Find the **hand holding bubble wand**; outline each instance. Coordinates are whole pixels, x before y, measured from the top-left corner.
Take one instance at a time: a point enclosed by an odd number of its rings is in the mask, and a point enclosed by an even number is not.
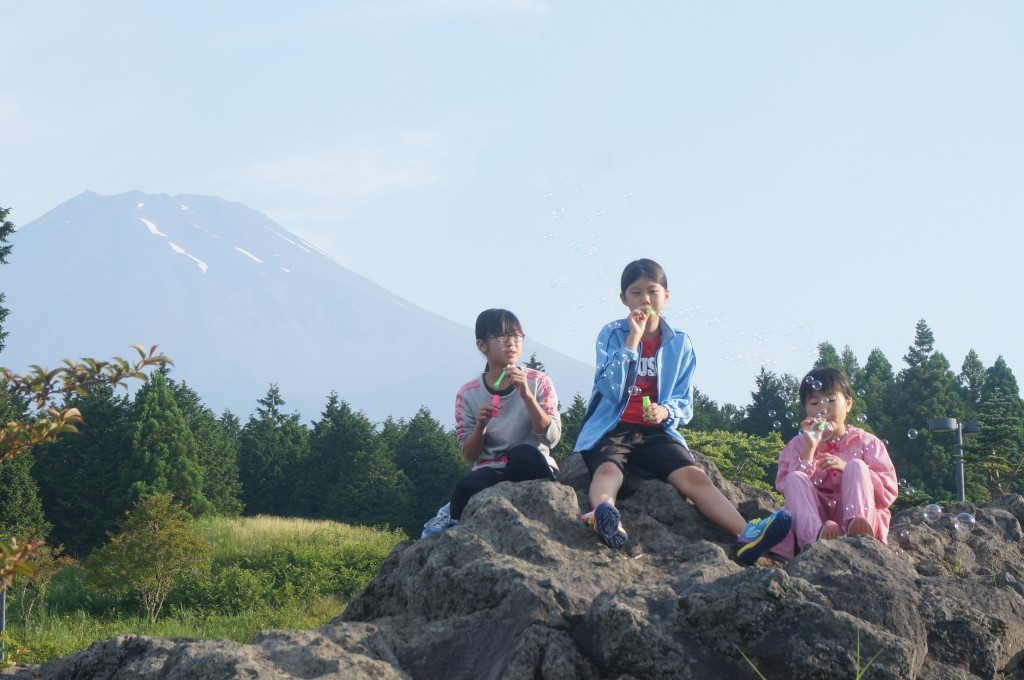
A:
[[[494,385],[495,389],[499,389],[500,385],[503,380],[505,376],[507,371],[507,366],[499,375]],[[500,407],[500,397],[497,393],[492,396],[492,405]],[[495,410],[492,414],[492,418],[498,417],[499,411]]]

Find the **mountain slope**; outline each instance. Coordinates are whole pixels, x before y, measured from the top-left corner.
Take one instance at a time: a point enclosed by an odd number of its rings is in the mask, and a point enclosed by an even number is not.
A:
[[[32,363],[51,367],[66,357],[127,355],[129,344],[157,345],[176,362],[171,377],[187,382],[215,412],[228,408],[245,419],[273,382],[279,385],[288,411],[297,410],[307,419],[316,418],[331,390],[372,419],[411,417],[422,404],[444,424],[451,424],[456,389],[484,366],[473,345],[473,330],[415,306],[347,268],[257,211],[216,197],[151,195],[135,192],[105,197],[86,191],[15,232],[9,264],[0,271],[10,313],[6,326],[10,333],[0,363],[17,371]],[[564,403],[577,391],[588,395],[591,367],[527,340],[524,355],[535,351],[551,373]],[[386,237],[382,237],[382,257],[386,257]]]

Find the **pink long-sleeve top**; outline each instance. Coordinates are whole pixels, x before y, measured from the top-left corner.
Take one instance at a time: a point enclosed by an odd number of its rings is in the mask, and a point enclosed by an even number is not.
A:
[[[780,453],[775,488],[785,496],[787,481],[794,472],[803,471],[814,483],[820,495],[840,503],[841,472],[820,469],[817,462],[826,455],[834,455],[847,462],[856,458],[862,459],[869,469],[876,508],[876,524],[880,522],[884,528],[883,536],[887,534],[891,516],[890,506],[898,496],[898,482],[894,467],[884,443],[877,437],[859,428],[847,425],[845,435],[839,439],[830,439],[819,443],[809,464],[799,458],[804,446],[803,436],[797,436],[790,440]]]

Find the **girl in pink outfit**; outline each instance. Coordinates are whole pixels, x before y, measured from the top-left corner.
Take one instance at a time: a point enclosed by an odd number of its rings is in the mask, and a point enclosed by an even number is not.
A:
[[[886,447],[880,439],[862,429],[846,425],[845,420],[853,404],[849,383],[841,372],[832,368],[817,368],[808,373],[800,387],[800,400],[808,416],[801,424],[801,434],[789,441],[779,455],[776,488],[785,496],[785,507],[792,514],[792,528],[788,536],[775,546],[771,551],[791,559],[798,549],[817,539],[870,535],[886,543],[891,516],[889,507],[898,495],[897,477]]]

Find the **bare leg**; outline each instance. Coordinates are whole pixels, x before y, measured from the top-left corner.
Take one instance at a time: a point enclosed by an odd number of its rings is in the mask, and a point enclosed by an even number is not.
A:
[[[602,502],[607,502],[614,506],[617,494],[621,487],[624,479],[623,474],[614,463],[606,462],[599,466],[593,475],[589,490],[589,498],[592,509],[596,509]]]
[[[675,470],[666,480],[682,494],[692,500],[700,512],[711,521],[736,536],[740,536],[748,524],[732,504],[711,481],[701,468],[694,466],[688,466]],[[594,487],[592,483],[591,488],[591,501],[593,502]]]

